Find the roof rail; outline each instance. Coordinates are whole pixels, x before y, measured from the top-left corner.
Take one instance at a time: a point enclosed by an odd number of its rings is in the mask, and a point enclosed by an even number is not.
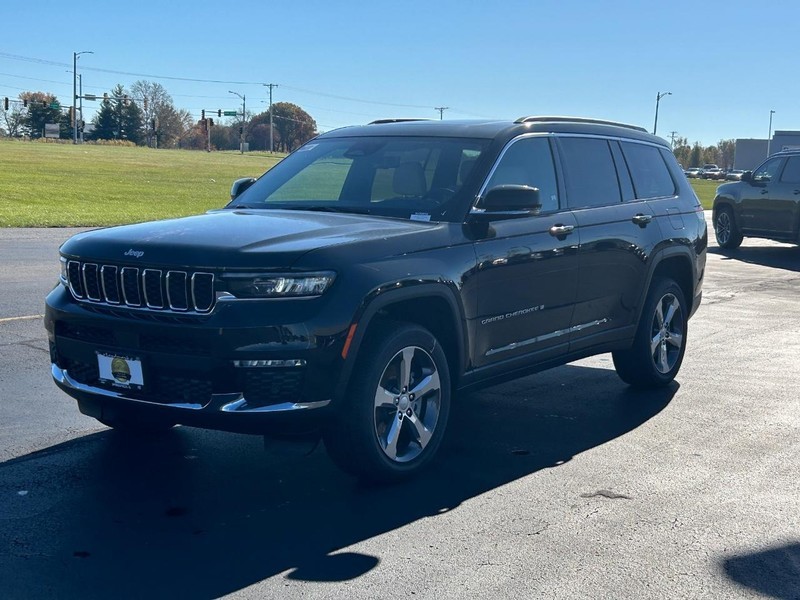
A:
[[[378,124],[397,123],[401,122],[420,121],[428,121],[432,119],[424,118],[385,118],[383,119],[378,119],[370,122],[369,125]]]
[[[610,125],[621,127],[643,132],[648,133],[646,129],[642,127],[613,121],[598,119],[579,117],[557,116],[528,116],[526,117],[521,117],[514,122],[517,124],[539,122],[575,122],[580,123]]]

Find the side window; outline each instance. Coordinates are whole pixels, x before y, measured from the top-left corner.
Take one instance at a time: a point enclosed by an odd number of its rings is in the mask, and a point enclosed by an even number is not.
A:
[[[615,167],[607,140],[593,138],[563,137],[560,141],[565,171],[567,197],[569,206],[574,208],[607,205],[621,202],[621,192]]]
[[[753,174],[753,181],[768,182],[775,178],[778,172],[783,159],[781,158],[774,158],[776,159],[769,160],[759,167]]]
[[[657,147],[638,143],[622,142],[621,146],[632,177],[636,198],[642,199],[675,196],[675,184]]]
[[[793,184],[800,183],[800,156],[790,156],[788,159],[781,177],[781,182]]]
[[[506,150],[491,176],[486,188],[488,190],[496,186],[514,184],[535,187],[539,189],[542,212],[553,211],[559,208],[558,192],[553,157],[550,145],[549,139],[544,137],[532,137],[521,139],[512,143]]]

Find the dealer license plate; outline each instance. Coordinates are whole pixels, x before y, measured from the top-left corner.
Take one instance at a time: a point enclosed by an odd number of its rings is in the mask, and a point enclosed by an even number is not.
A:
[[[134,357],[97,352],[100,381],[118,387],[130,389],[141,390],[144,384],[142,366],[141,360]]]

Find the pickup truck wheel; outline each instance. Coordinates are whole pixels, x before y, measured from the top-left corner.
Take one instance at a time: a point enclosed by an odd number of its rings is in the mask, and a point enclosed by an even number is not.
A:
[[[717,210],[714,220],[714,228],[717,241],[719,246],[724,249],[734,249],[739,247],[742,241],[743,237],[737,228],[733,212],[730,207],[724,206]]]
[[[348,390],[336,417],[324,432],[324,440],[330,456],[339,467],[363,479],[379,482],[395,481],[414,475],[432,459],[441,443],[447,423],[450,404],[450,380],[446,356],[437,339],[427,330],[416,324],[380,324],[370,332],[360,352]]]
[[[612,352],[613,360],[617,372],[621,379],[632,386],[640,388],[655,388],[667,385],[675,378],[681,365],[686,347],[687,319],[688,315],[683,292],[676,282],[668,278],[653,279],[632,346],[628,350]]]

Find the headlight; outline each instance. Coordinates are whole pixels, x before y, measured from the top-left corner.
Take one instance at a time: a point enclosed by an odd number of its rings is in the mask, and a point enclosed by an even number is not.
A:
[[[297,297],[312,297],[321,295],[329,288],[335,278],[335,274],[331,272],[303,274],[263,274],[229,275],[225,277],[228,292],[239,298],[274,298]]]
[[[67,259],[61,255],[60,260],[60,281],[63,285],[68,286]]]

